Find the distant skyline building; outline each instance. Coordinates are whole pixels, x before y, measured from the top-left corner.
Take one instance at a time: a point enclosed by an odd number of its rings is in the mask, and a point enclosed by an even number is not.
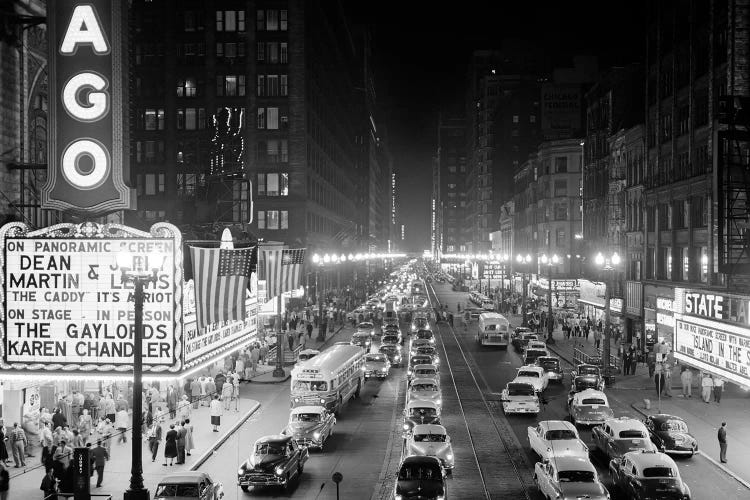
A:
[[[465,183],[466,177],[466,127],[464,118],[447,117],[441,113],[438,124],[438,147],[435,159],[435,165],[433,177],[437,216],[437,240],[436,249],[441,253],[450,253],[463,252],[467,250],[464,240],[464,212],[466,207],[467,195]]]

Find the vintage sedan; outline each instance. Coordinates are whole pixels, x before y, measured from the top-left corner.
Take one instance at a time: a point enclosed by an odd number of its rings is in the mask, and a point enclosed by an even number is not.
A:
[[[438,458],[445,469],[450,470],[454,469],[454,457],[450,439],[445,428],[441,425],[437,424],[422,424],[414,426],[411,433],[407,438],[405,448],[407,456],[413,455],[426,456],[434,456]]]
[[[285,489],[289,487],[292,481],[299,478],[309,457],[309,453],[306,447],[298,445],[291,435],[268,435],[256,440],[250,458],[242,463],[238,471],[238,483],[243,491],[248,491],[250,487],[267,486],[280,486]]]
[[[196,471],[186,471],[178,473],[167,475],[160,480],[155,491],[154,500],[174,500],[177,498],[181,499],[210,500],[219,500],[224,497],[224,493],[222,483],[214,481],[208,473]]]
[[[411,354],[416,354],[419,347],[430,346],[433,344],[426,339],[412,339],[409,345],[409,349]]]
[[[389,373],[391,365],[386,355],[379,353],[369,353],[365,355],[364,374],[365,379],[373,378],[386,379]]]
[[[601,391],[605,388],[605,382],[598,366],[589,364],[580,364],[571,373],[572,384],[571,385],[571,392],[579,392],[589,388]]]
[[[357,323],[356,332],[361,332],[366,333],[372,337],[375,333],[375,325],[371,322],[368,321],[366,322]]]
[[[442,393],[439,383],[432,379],[423,379],[414,377],[411,382],[407,392],[407,400],[411,402],[415,400],[425,400],[433,402],[440,408],[442,407]]]
[[[513,382],[522,383],[528,383],[534,386],[535,390],[540,393],[546,389],[548,384],[548,379],[546,374],[541,367],[534,365],[523,366],[518,369],[516,376]]]
[[[407,372],[407,378],[410,380],[414,378],[413,369],[416,366],[422,364],[428,364],[433,365],[433,360],[432,356],[426,355],[420,355],[416,354],[411,356],[409,360],[409,364]]]
[[[401,366],[402,362],[402,357],[401,350],[400,346],[392,344],[385,344],[387,345],[382,345],[378,348],[378,352],[382,354],[386,355],[392,367],[397,367]]]
[[[536,334],[531,332],[530,328],[524,327],[518,327],[515,332],[511,341],[513,346],[517,352],[523,352],[526,347],[530,341],[538,341],[540,337]]]
[[[370,334],[363,332],[355,332],[352,336],[350,340],[350,344],[358,346],[363,348],[367,352],[369,352],[372,342]]]
[[[381,345],[385,345],[389,344],[396,345],[403,345],[403,340],[400,332],[391,330],[386,330],[381,338]]]
[[[415,339],[424,339],[428,340],[431,344],[435,344],[435,336],[432,330],[428,329],[419,329],[416,333],[415,335]]]
[[[523,357],[523,361],[524,365],[534,365],[537,358],[542,357],[546,357],[550,356],[549,350],[545,349],[538,348],[532,349],[527,348],[524,352]]]
[[[448,498],[448,486],[446,480],[446,473],[440,462],[436,457],[424,456],[410,456],[403,459],[399,467],[395,482],[393,498],[397,500],[443,500]]]
[[[439,370],[436,365],[424,364],[416,365],[413,370],[413,375],[415,379],[431,379],[439,383]]]
[[[614,416],[613,410],[609,406],[607,397],[603,392],[592,389],[588,389],[573,394],[569,396],[568,405],[569,417],[573,424],[590,425],[600,425],[606,420]]]
[[[561,457],[536,463],[534,470],[534,481],[544,497],[549,499],[570,500],[584,499],[589,500],[609,500],[610,496],[605,486],[601,483],[596,469],[588,458],[578,457]]]
[[[403,428],[405,435],[408,435],[416,425],[423,424],[440,424],[440,408],[433,402],[425,400],[414,400],[408,402],[403,412],[404,417]]]
[[[624,493],[625,498],[637,500],[649,500],[653,499],[666,500],[691,500],[691,494],[688,486],[682,479],[678,468],[673,459],[666,454],[661,452],[641,450],[627,453],[622,456],[609,462],[609,470],[614,486]]]
[[[649,450],[656,449],[650,439],[645,425],[641,421],[627,417],[619,417],[605,420],[603,424],[592,429],[592,437],[596,447],[602,453],[609,459],[617,458],[628,452],[642,450]]]
[[[429,321],[426,315],[416,315],[413,319],[410,327],[410,331],[412,334],[416,332],[421,329],[431,329]]]
[[[517,413],[530,414],[538,414],[540,410],[540,404],[538,394],[533,385],[526,383],[509,382],[501,393],[501,398],[503,409],[505,414],[513,414]]]
[[[541,421],[535,426],[529,426],[527,429],[528,440],[531,448],[542,460],[542,461],[556,457],[571,456],[576,456],[585,458],[589,458],[589,450],[585,443],[581,440],[578,432],[575,426],[569,422],[560,420]]]
[[[336,423],[336,419],[333,413],[328,411],[324,406],[299,406],[291,410],[288,423],[282,434],[292,436],[298,445],[310,448],[317,448],[322,451],[326,440],[333,435],[333,428]]]
[[[648,416],[644,421],[649,433],[650,439],[659,450],[670,455],[684,455],[693,456],[698,450],[697,440],[690,434],[686,422],[681,418],[673,415],[665,414],[656,414]]]
[[[549,381],[554,381],[562,383],[564,376],[559,357],[551,356],[543,356],[536,359],[535,363],[543,369],[546,374]]]

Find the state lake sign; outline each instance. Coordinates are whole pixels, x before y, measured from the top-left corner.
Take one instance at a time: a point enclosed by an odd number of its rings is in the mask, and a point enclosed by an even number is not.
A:
[[[178,228],[166,223],[155,224],[148,233],[116,224],[100,225],[88,222],[81,224],[62,224],[31,232],[23,223],[9,223],[0,230],[2,277],[2,368],[38,372],[63,371],[68,372],[126,372],[132,369],[134,329],[134,290],[132,285],[123,284],[116,257],[120,250],[137,255],[159,254],[165,260],[156,282],[145,287],[143,319],[143,362],[145,371],[155,373],[172,373],[180,370],[182,365],[182,259],[181,238]]]

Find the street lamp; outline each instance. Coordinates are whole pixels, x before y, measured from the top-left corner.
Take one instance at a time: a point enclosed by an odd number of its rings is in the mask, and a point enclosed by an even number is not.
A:
[[[604,337],[604,343],[602,357],[604,360],[604,375],[605,381],[609,386],[610,382],[610,356],[611,351],[610,340],[611,336],[610,313],[610,303],[613,283],[611,283],[615,269],[621,262],[620,256],[615,252],[607,257],[600,252],[595,257],[594,261],[597,267],[605,271],[607,274],[605,282],[605,293],[604,314],[605,318]]]
[[[547,266],[548,288],[547,300],[548,304],[547,325],[548,336],[547,341],[548,344],[554,344],[553,333],[554,325],[552,313],[552,274],[551,269],[553,265],[557,265],[560,261],[560,259],[555,253],[550,258],[546,254],[541,256],[541,263]]]
[[[523,270],[521,271],[522,277],[522,326],[528,326],[527,316],[526,311],[527,292],[526,281],[526,274]],[[526,266],[532,262],[532,258],[530,254],[525,255],[517,254],[516,259],[517,263]]]
[[[160,253],[154,253],[147,255],[120,252],[117,256],[117,263],[121,273],[122,284],[133,283],[134,287],[134,308],[133,367],[134,378],[133,387],[133,425],[130,486],[124,493],[124,500],[148,500],[150,496],[148,489],[144,488],[142,458],[142,433],[143,419],[142,396],[143,389],[142,384],[143,358],[142,353],[143,327],[144,286],[149,283],[157,283],[159,273],[165,261],[165,255]]]

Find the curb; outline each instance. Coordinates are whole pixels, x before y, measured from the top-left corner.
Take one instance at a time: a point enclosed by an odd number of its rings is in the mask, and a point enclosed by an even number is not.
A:
[[[198,470],[213,454],[214,452],[226,442],[231,435],[238,430],[240,426],[244,424],[261,406],[260,402],[256,401],[255,402],[254,406],[226,432],[206,451],[190,466],[189,470],[194,471]]]
[[[745,488],[750,489],[750,483],[742,478],[723,464],[717,461],[708,455],[704,453],[699,449],[695,454],[699,454],[710,462],[715,466],[723,471],[728,475],[744,486]],[[637,412],[646,417],[650,415],[636,405],[636,403],[632,403],[630,406]]]

